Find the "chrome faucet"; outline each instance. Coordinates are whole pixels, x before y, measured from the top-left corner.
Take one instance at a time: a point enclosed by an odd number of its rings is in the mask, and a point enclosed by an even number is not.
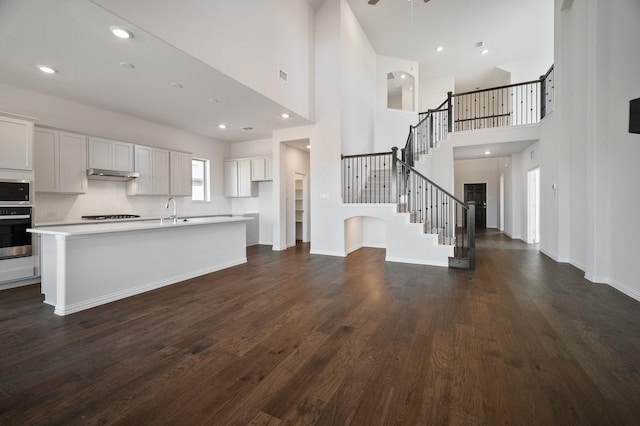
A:
[[[177,206],[176,201],[173,197],[169,197],[165,205],[165,209],[169,209],[169,206],[172,202],[173,204],[172,214],[167,217],[167,219],[172,219],[174,224],[177,223]]]

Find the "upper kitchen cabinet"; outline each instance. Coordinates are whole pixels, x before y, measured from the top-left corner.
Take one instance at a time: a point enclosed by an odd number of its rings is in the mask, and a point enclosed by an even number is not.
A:
[[[6,117],[0,116],[0,168],[8,169],[29,170],[33,170],[32,161],[33,131],[34,127],[32,122]]]
[[[270,181],[273,179],[272,174],[272,159],[268,157],[263,158],[257,158],[251,159],[251,181]]]
[[[192,192],[192,154],[180,152],[170,151],[170,194],[173,196],[191,196]]]
[[[252,167],[251,159],[239,159],[235,160],[224,160],[224,174],[225,196],[230,197],[253,197],[257,195],[256,183],[253,182],[251,177]]]
[[[86,137],[82,135],[48,129],[36,128],[34,132],[34,156],[35,192],[47,192],[76,194],[86,192],[87,185],[86,170]]]
[[[135,171],[141,175],[138,178],[130,181],[128,189],[128,195],[168,195],[170,188],[169,150],[139,145],[135,145]]]
[[[134,144],[104,139],[93,137],[89,137],[89,144],[88,167],[91,168],[130,172],[134,172]]]

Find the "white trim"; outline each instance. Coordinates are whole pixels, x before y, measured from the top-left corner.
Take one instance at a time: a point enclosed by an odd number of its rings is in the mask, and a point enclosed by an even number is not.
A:
[[[184,274],[175,275],[171,277],[121,291],[64,306],[56,303],[54,312],[56,315],[63,316],[105,304],[166,286],[184,281],[192,278],[242,264],[247,263],[246,257],[240,259],[212,266]]]
[[[406,263],[413,264],[427,265],[431,266],[448,267],[448,260],[444,262],[438,261],[426,261],[422,259],[400,258],[398,257],[386,256],[385,261],[390,262]]]
[[[575,261],[571,260],[572,261],[567,262],[576,268],[584,272],[586,272],[586,266],[583,265]]]
[[[386,244],[382,243],[364,243],[363,242],[362,247],[370,248],[374,248],[387,249]]]
[[[9,281],[5,283],[1,283],[0,286],[0,291],[15,288],[31,285],[35,284],[40,283],[40,277],[38,276],[36,277],[31,277],[28,279],[19,280],[15,281]]]
[[[540,247],[539,250],[542,253],[553,260],[557,262],[559,262],[558,259],[558,257],[550,252]]]
[[[346,249],[346,255],[347,255],[357,250],[358,250],[364,246],[361,243],[360,245],[356,245],[350,248]]]
[[[346,254],[344,253],[330,251],[326,251],[310,249],[310,254],[317,255],[321,255],[339,257],[346,257]]]
[[[640,301],[640,293],[638,290],[632,289],[620,283],[618,283],[612,280],[607,280],[609,281],[607,284],[619,291],[632,298],[636,300],[636,301]]]
[[[259,240],[258,244],[261,245],[273,245],[273,241],[271,240],[268,241],[264,240]]]
[[[285,245],[276,246],[275,243],[272,247],[273,251],[279,251],[286,250],[287,248],[287,246]]]

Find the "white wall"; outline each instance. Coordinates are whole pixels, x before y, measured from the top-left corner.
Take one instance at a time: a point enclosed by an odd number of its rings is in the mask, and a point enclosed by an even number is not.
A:
[[[0,85],[0,110],[37,118],[36,125],[48,126],[89,135],[101,136],[124,141],[190,152],[196,157],[209,159],[211,163],[211,202],[192,202],[190,197],[177,197],[179,215],[225,214],[230,212],[230,202],[224,197],[222,160],[226,156],[228,145],[222,142],[137,118],[99,109],[63,99],[5,85]],[[146,196],[126,197],[126,183],[119,182],[89,181],[87,193],[80,195],[36,194],[35,222],[43,222],[77,220],[83,215],[91,214],[122,213],[139,214],[145,216],[162,216],[166,214],[164,203],[166,196]]]
[[[376,55],[371,45],[346,1],[341,3],[340,31],[340,85],[333,90],[340,90],[341,123],[341,136],[342,154],[359,154],[373,151],[375,126],[376,78]]]
[[[404,148],[406,142],[410,125],[416,125],[418,121],[418,114],[414,111],[404,111],[387,108],[387,93],[388,89],[387,78],[387,73],[397,71],[403,71],[409,74],[413,75],[415,83],[414,92],[414,105],[418,105],[418,94],[420,89],[419,80],[418,63],[408,60],[379,55],[377,56],[376,77],[376,89],[375,108],[376,112],[375,121],[375,139],[373,151],[378,152],[390,151],[391,147],[396,146],[399,148]]]
[[[307,1],[293,0],[264,0],[248,3],[231,0],[171,0],[159,2],[152,0],[95,0],[95,2],[199,60],[280,104],[297,114],[308,119],[313,119],[312,66],[314,34],[313,11]],[[288,73],[288,83],[281,82],[277,69],[282,69]],[[175,24],[189,22],[189,31]]]
[[[600,4],[596,16],[604,20],[603,25],[607,30],[603,37],[609,36],[602,52],[601,66],[608,66],[607,92],[609,96],[607,104],[603,107],[601,121],[609,125],[605,139],[600,139],[596,142],[600,149],[591,163],[600,162],[597,157],[605,151],[609,160],[602,166],[609,167],[607,187],[608,199],[595,195],[591,209],[596,212],[601,208],[602,204],[609,204],[608,217],[594,217],[594,223],[605,221],[610,224],[607,235],[607,241],[601,249],[594,254],[599,257],[605,257],[603,263],[610,263],[605,275],[609,283],[640,300],[640,282],[637,277],[637,255],[638,227],[633,225],[637,220],[640,209],[640,199],[633,195],[633,185],[640,181],[640,168],[637,163],[640,158],[640,135],[628,133],[629,100],[640,97],[640,57],[637,53],[637,44],[640,39],[640,3],[634,0],[622,0],[614,2],[609,2],[605,5]],[[592,274],[588,269],[587,277],[598,278],[598,265]],[[611,7],[609,14],[602,16],[602,8]],[[596,169],[596,180],[600,173]]]
[[[435,109],[447,99],[447,92],[454,92],[455,86],[455,78],[453,75],[449,75],[434,79],[424,80],[420,82],[420,92],[421,106],[420,111],[425,111],[428,109]]]
[[[464,183],[486,183],[486,222],[487,228],[499,228],[499,181],[503,166],[503,159],[499,158],[487,158],[485,159],[463,160],[457,160],[454,165],[455,171],[455,191],[454,195],[459,199],[464,200]]]

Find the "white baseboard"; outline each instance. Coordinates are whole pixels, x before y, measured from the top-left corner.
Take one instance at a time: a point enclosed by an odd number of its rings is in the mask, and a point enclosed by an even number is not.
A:
[[[328,251],[317,250],[311,249],[309,254],[318,255],[322,255],[338,257],[346,257],[346,253],[344,253]]]
[[[386,244],[382,243],[379,244],[375,243],[364,243],[363,242],[362,247],[373,248],[377,248],[386,249]]]
[[[62,305],[56,304],[54,314],[61,316],[67,315],[115,301],[173,284],[203,275],[242,264],[247,263],[246,257],[236,260],[212,266],[188,273],[177,275],[129,289],[120,291],[106,295],[67,305]]]
[[[559,262],[558,257],[554,254],[551,253],[544,249],[540,247],[539,250],[542,253],[553,260],[557,262]]]
[[[633,289],[630,288],[622,284],[612,281],[614,280],[610,280],[607,284],[637,301],[640,301],[640,291]]]
[[[0,291],[15,288],[31,285],[35,284],[40,283],[40,277],[38,276],[39,277],[34,277],[17,281],[13,281],[0,284]]]
[[[346,251],[346,255],[347,255],[363,247],[362,245],[357,245],[347,249]]]
[[[398,257],[386,256],[385,261],[403,263],[416,264],[432,266],[448,267],[448,258],[446,262],[433,261],[425,261],[422,259],[400,258]]]

